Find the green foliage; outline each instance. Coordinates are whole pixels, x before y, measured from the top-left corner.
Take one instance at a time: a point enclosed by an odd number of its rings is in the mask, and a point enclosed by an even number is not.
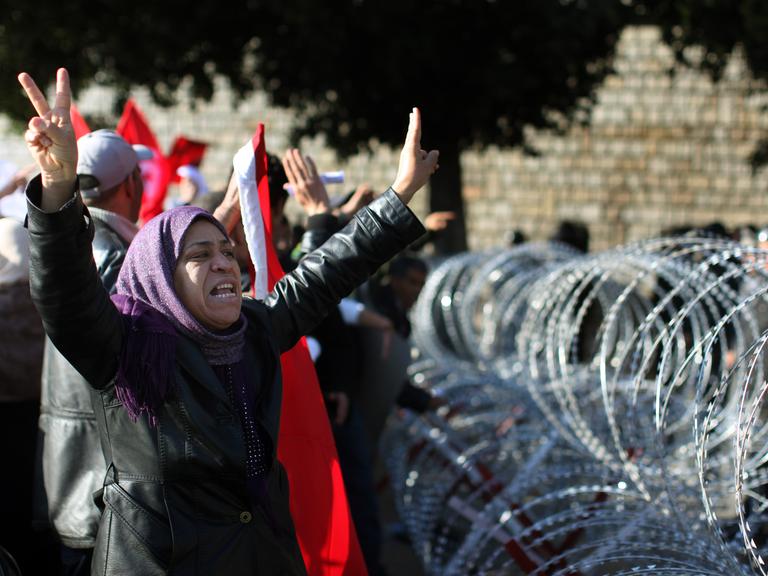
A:
[[[730,55],[736,46],[742,46],[748,64],[755,77],[762,79],[768,78],[768,44],[764,41],[768,30],[768,4],[762,0],[651,0],[643,3],[647,10],[648,21],[661,27],[665,41],[674,49],[677,58],[680,62],[708,71],[716,81],[721,75]],[[693,60],[687,56],[689,46],[698,46],[704,49],[704,58]]]
[[[449,141],[461,148],[492,143],[511,145],[521,143],[524,125],[547,126],[570,117],[609,70],[614,44],[631,11],[616,0],[509,2],[478,0],[390,0],[383,2],[348,0],[317,2],[309,0],[269,0],[229,3],[200,0],[196,2],[135,0],[128,5],[110,0],[23,3],[5,0],[0,28],[0,60],[3,70],[0,109],[17,118],[27,118],[30,112],[15,83],[15,72],[25,70],[37,78],[50,79],[56,66],[68,66],[76,89],[83,89],[92,81],[109,84],[124,92],[135,86],[146,86],[160,104],[171,104],[182,80],[190,80],[194,98],[211,98],[215,74],[226,77],[240,96],[262,85],[277,105],[296,107],[305,117],[302,134],[324,133],[339,152],[351,153],[375,138],[394,144],[400,142],[407,112],[414,104],[423,107],[430,141]]]
[[[16,0],[3,0],[0,5],[3,16],[0,30],[0,110],[19,120],[28,119],[31,109],[16,81],[16,73],[26,71],[40,82],[52,82],[57,67],[65,66],[69,69],[75,94],[93,82],[112,85],[125,96],[133,86],[147,87],[159,104],[171,104],[182,80],[190,79],[193,97],[208,99],[213,95],[213,77],[218,73],[228,78],[240,95],[253,88],[253,80],[243,69],[243,47],[253,36],[254,26],[246,26],[240,11],[229,11],[219,2],[196,2],[135,0],[129,3],[112,0],[82,0],[23,2]]]
[[[768,77],[768,45],[764,41],[768,20],[768,4],[762,0],[506,0],[330,0],[322,3],[310,0],[180,1],[133,0],[130,4],[109,0],[36,1],[0,0],[3,17],[0,27],[0,111],[23,121],[31,112],[14,78],[21,69],[46,82],[53,78],[55,67],[67,65],[76,91],[95,81],[117,87],[122,100],[133,86],[147,87],[160,104],[173,104],[181,82],[189,80],[193,98],[210,99],[216,74],[226,77],[240,98],[259,86],[265,89],[275,103],[301,111],[300,135],[324,133],[331,145],[344,155],[369,145],[373,138],[392,144],[400,143],[407,111],[415,104],[424,108],[426,144],[462,149],[472,146],[521,144],[524,126],[564,127],[580,108],[588,108],[595,89],[609,71],[615,43],[622,28],[644,14],[643,21],[658,24],[681,61],[686,61],[686,46],[703,45],[706,56],[699,62],[688,62],[706,69],[717,78],[735,45],[741,44],[753,73],[760,78]]]
[[[183,82],[188,82],[193,98],[210,99],[217,75],[227,78],[239,99],[257,88],[264,88],[274,103],[298,111],[295,136],[322,134],[342,156],[369,147],[374,140],[397,146],[402,140],[408,111],[416,104],[424,113],[424,146],[443,149],[442,167],[432,182],[442,191],[432,197],[432,206],[461,211],[459,152],[464,149],[489,145],[524,146],[524,127],[565,129],[575,118],[583,122],[598,86],[610,70],[616,42],[625,25],[637,22],[658,24],[679,61],[702,68],[718,78],[735,46],[742,46],[749,65],[756,78],[768,79],[768,4],[762,0],[467,0],[241,0],[235,3],[210,0],[134,0],[128,4],[114,0],[39,0],[35,2],[0,0],[0,111],[24,122],[32,112],[15,81],[16,72],[24,70],[45,83],[53,79],[56,66],[68,66],[75,91],[96,82],[117,88],[119,104],[133,87],[146,87],[158,103],[172,105]],[[702,46],[704,58],[691,61],[688,46]]]
[[[423,108],[428,145],[470,146],[491,144],[512,145],[521,143],[524,126],[552,126],[573,114],[608,72],[616,40],[629,15],[629,10],[615,0],[510,2],[475,0],[396,1],[376,2],[362,0],[330,3],[301,0],[282,0],[275,3],[275,13],[281,25],[260,31],[258,70],[275,102],[300,109],[306,119],[302,134],[325,133],[333,147],[343,153],[353,152],[373,138],[395,145],[402,139],[405,115],[414,104]]]

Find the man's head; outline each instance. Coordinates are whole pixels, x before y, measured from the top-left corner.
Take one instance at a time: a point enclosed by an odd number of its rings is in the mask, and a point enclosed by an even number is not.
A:
[[[87,205],[112,211],[134,222],[138,219],[143,189],[139,161],[152,158],[152,152],[144,146],[132,146],[116,133],[109,130],[97,130],[78,139],[78,158],[77,173],[79,178],[81,194]]]
[[[424,261],[418,257],[406,255],[400,255],[390,262],[389,269],[389,283],[395,295],[403,309],[407,311],[414,305],[425,283],[428,271],[428,267]]]
[[[284,186],[289,182],[281,161],[279,157],[268,153],[268,166],[267,173],[270,196],[270,206],[273,224],[279,224],[284,214],[285,205],[289,195]]]
[[[550,240],[568,245],[583,253],[587,253],[589,249],[589,232],[587,227],[583,223],[565,220],[560,222],[557,229],[550,239]]]

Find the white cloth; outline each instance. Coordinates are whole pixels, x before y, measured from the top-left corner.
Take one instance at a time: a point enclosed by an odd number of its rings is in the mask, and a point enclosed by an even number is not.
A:
[[[267,261],[265,241],[265,230],[259,200],[255,167],[255,153],[251,139],[236,153],[233,162],[233,166],[238,179],[241,214],[247,244],[252,263],[255,269],[254,290],[254,297],[262,301],[268,293]]]
[[[0,218],[0,285],[10,285],[29,279],[29,236],[22,224],[12,218]]]
[[[23,192],[23,188],[21,186],[12,193],[0,199],[0,217],[9,217],[23,223],[27,215],[26,199]],[[15,165],[8,161],[0,160],[0,189],[12,180],[18,171],[18,169]]]

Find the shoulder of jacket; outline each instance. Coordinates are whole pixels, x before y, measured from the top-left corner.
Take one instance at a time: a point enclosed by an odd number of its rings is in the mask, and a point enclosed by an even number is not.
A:
[[[267,307],[262,300],[257,300],[251,297],[245,296],[242,300],[242,311],[243,313],[249,321],[255,320],[266,324],[268,317]]]
[[[94,226],[95,230],[93,242],[94,249],[114,251],[126,251],[128,246],[126,242],[111,228],[107,225],[94,219]]]

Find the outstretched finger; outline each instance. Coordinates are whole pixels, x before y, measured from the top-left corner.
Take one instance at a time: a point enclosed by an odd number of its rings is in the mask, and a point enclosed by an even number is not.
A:
[[[46,115],[50,110],[47,101],[45,97],[29,74],[22,72],[24,73],[19,74],[18,79],[39,116],[42,117]]]
[[[68,72],[65,68],[59,68],[57,72],[55,107],[69,111],[71,104],[71,93],[70,82]]]
[[[293,160],[291,154],[291,150],[287,150],[285,154],[282,159],[282,163],[287,177],[290,183],[294,184],[298,182],[298,178],[295,172],[294,167]]]
[[[296,173],[300,177],[302,181],[306,181],[311,179],[311,174],[306,162],[305,158],[298,149],[292,149],[292,159]]]
[[[405,142],[406,146],[411,146],[417,150],[421,148],[420,140],[421,138],[421,121],[420,110],[416,107],[414,107],[410,116],[409,124]]]
[[[311,156],[307,155],[305,158],[310,178],[314,179],[318,179],[318,173],[316,165],[314,161]]]

